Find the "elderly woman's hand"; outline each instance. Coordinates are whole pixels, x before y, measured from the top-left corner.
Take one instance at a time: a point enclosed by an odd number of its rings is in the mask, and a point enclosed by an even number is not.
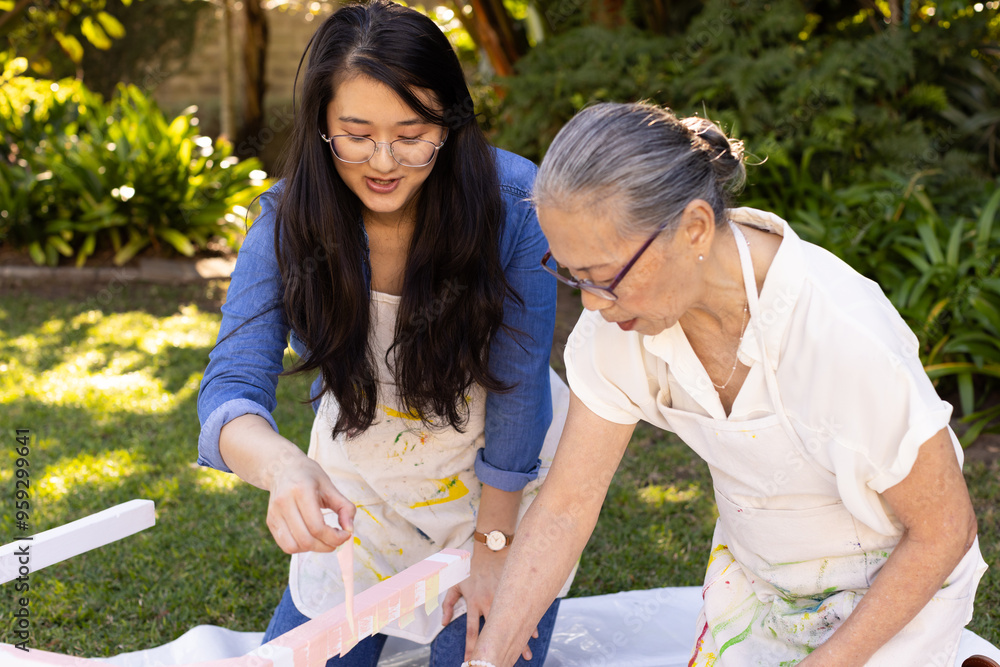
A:
[[[469,660],[478,639],[480,627],[480,618],[488,618],[494,597],[496,593],[509,549],[493,552],[484,545],[476,543],[472,559],[470,577],[451,589],[445,599],[443,606],[443,624],[447,625],[452,619],[454,606],[460,598],[464,598],[468,607],[465,650],[465,660]],[[521,654],[525,660],[531,660],[532,655],[530,649],[526,645]],[[538,638],[538,632],[536,628],[532,636]]]

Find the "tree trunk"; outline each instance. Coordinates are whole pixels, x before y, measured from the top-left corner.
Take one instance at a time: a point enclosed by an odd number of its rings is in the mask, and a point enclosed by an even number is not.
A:
[[[245,76],[245,85],[241,120],[236,143],[238,148],[237,155],[240,159],[257,155],[257,151],[254,147],[264,142],[264,100],[266,89],[266,59],[268,39],[268,28],[265,11],[258,0],[243,0],[244,10],[245,39],[242,50],[242,57]]]
[[[234,94],[236,70],[235,60],[233,55],[232,0],[222,0],[222,9],[221,14],[222,28],[220,32],[223,63],[221,70],[220,93],[220,135],[228,140],[233,141],[235,120],[233,98]]]
[[[489,0],[471,0],[477,31],[481,40],[481,46],[485,50],[496,73],[500,76],[506,77],[514,75],[513,64],[515,59],[511,58],[504,44],[499,25],[500,21],[510,21],[505,10],[502,17],[496,17],[493,13]]]
[[[890,24],[893,26],[897,26],[903,24],[903,11],[900,0],[887,0],[890,8]],[[910,0],[903,0],[908,2]]]
[[[501,40],[501,44],[508,59],[512,63],[516,62],[523,53],[514,31],[512,20],[503,4],[503,0],[487,0],[490,6],[490,13],[495,25],[498,29],[498,33]]]
[[[625,24],[626,20],[624,13],[624,0],[591,0],[591,21],[608,28],[616,28]]]
[[[466,31],[468,32],[470,37],[477,47],[484,48],[480,37],[478,33],[477,25],[474,17],[471,17],[471,11],[468,16],[463,9],[471,5],[465,0],[453,0],[452,3],[456,16],[459,20]]]

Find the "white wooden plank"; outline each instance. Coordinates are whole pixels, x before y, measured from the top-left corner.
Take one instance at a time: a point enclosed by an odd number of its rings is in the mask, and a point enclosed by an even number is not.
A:
[[[155,508],[152,500],[135,499],[107,509],[72,522],[35,535],[29,540],[19,540],[0,547],[0,584],[9,582],[20,576],[22,566],[28,567],[31,573],[54,564],[121,539],[155,525]]]

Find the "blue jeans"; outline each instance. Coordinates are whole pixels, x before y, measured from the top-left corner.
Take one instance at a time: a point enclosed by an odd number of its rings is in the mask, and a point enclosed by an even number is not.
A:
[[[464,661],[466,626],[466,614],[448,624],[431,643],[430,667],[458,667]],[[383,633],[361,640],[345,657],[332,657],[327,662],[327,667],[376,667],[387,638]],[[262,643],[266,643],[277,637],[310,620],[296,608],[287,586],[266,631]],[[529,644],[533,657],[530,662],[520,657],[514,667],[526,667],[543,665],[547,653],[560,601],[558,597],[546,612],[537,625],[539,637],[530,639]],[[481,628],[484,622],[481,618]]]

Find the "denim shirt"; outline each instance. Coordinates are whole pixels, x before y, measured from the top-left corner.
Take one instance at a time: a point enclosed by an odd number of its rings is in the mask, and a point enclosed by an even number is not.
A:
[[[507,280],[524,301],[523,307],[508,299],[504,309],[504,324],[528,335],[513,337],[504,330],[498,331],[490,347],[490,367],[494,376],[513,389],[505,394],[489,393],[486,400],[485,445],[479,452],[474,469],[479,481],[504,491],[518,491],[538,476],[538,455],[552,417],[549,377],[549,359],[555,319],[556,283],[538,263],[548,247],[532,207],[527,201],[537,168],[530,161],[508,152],[495,150],[505,211],[505,223],[501,232],[500,257]],[[233,271],[217,343],[212,352],[199,391],[198,410],[201,423],[198,463],[231,473],[220,454],[219,437],[222,427],[234,418],[247,414],[260,415],[277,431],[271,412],[276,408],[276,388],[288,342],[298,355],[309,355],[303,343],[288,327],[281,308],[283,288],[274,245],[275,211],[278,185],[261,196],[261,213],[249,229]],[[311,389],[315,396],[321,387],[321,378],[317,377]],[[262,309],[280,305],[253,319]]]

